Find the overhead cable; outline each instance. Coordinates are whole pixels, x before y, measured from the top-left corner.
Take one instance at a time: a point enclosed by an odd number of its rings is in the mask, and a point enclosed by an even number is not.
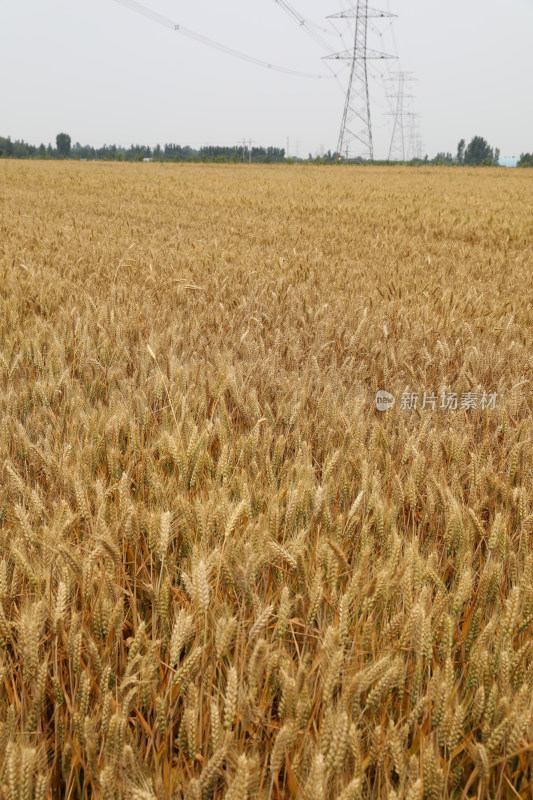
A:
[[[326,50],[329,52],[334,52],[333,48],[330,45],[318,32],[319,31],[328,35],[331,35],[331,31],[313,24],[308,20],[303,17],[285,0],[273,0],[278,5],[312,38]]]
[[[155,22],[211,48],[261,67],[274,71],[298,77],[314,79],[329,79],[333,76],[305,72],[277,65],[242,52],[211,39],[164,16],[152,10],[135,0],[114,0],[118,3],[150,19]]]

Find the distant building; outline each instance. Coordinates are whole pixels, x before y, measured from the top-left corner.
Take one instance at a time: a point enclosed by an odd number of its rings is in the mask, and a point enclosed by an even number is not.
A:
[[[143,162],[145,163],[152,162],[153,159],[151,158],[143,158]]]

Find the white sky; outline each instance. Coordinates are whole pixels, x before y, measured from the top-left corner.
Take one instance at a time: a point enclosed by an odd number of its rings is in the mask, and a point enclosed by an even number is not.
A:
[[[111,0],[0,0],[0,134],[35,143],[54,141],[57,132],[64,131],[83,144],[177,143],[198,146],[203,143],[232,144],[246,137],[258,144],[285,147],[289,136],[291,153],[306,157],[308,153],[336,148],[344,101],[342,90],[334,79],[318,81],[277,74],[215,51],[145,18]],[[533,0],[376,0],[370,4],[398,13],[393,32],[380,22],[381,37],[371,31],[368,45],[376,49],[397,47],[401,69],[411,71],[417,81],[411,84],[424,154],[435,155],[437,151],[455,151],[459,139],[481,134],[506,157],[533,150],[533,104],[531,100],[533,72]],[[329,74],[322,58],[324,52],[273,0],[194,0],[141,0],[146,6],[204,35],[262,59],[299,70]],[[373,115],[376,157],[387,157],[392,122],[383,90],[377,81],[372,83]],[[292,4],[305,17],[326,27],[326,16],[348,6],[347,0],[293,0]],[[331,35],[328,40],[334,49],[343,49],[341,38]],[[399,68],[394,62],[376,62],[378,70]]]

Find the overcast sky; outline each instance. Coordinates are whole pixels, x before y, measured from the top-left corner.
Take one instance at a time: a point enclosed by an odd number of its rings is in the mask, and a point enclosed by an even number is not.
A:
[[[216,51],[133,12],[113,0],[0,0],[0,134],[33,143],[54,142],[57,132],[64,131],[83,144],[177,143],[197,146],[203,143],[231,144],[245,138],[259,144],[285,147],[289,136],[291,153],[301,155],[336,148],[344,101],[345,69],[337,78],[318,80],[279,74]],[[401,70],[412,72],[416,80],[410,84],[424,154],[455,150],[459,139],[481,134],[506,157],[533,150],[533,0],[382,0],[371,4],[399,14],[392,29],[387,22],[372,24],[369,47],[397,51]],[[331,75],[322,59],[325,51],[272,0],[142,0],[144,5],[205,36],[266,61],[302,71]],[[392,121],[380,74],[399,69],[395,61],[373,63],[372,108],[377,157],[387,157]],[[346,46],[326,21],[326,16],[350,5],[344,0],[293,0],[292,5],[305,17],[333,33],[322,35],[334,51]]]

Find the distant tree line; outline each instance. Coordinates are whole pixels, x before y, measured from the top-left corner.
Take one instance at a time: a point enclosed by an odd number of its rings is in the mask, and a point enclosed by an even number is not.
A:
[[[38,146],[32,145],[20,140],[12,141],[10,137],[0,137],[0,157],[20,159],[34,158],[41,159],[63,159],[125,161],[141,161],[147,157],[156,161],[195,162],[232,162],[237,163],[241,161],[257,163],[277,163],[285,161],[285,150],[281,148],[236,146],[230,147],[206,146],[195,149],[189,146],[183,146],[175,144],[157,145],[153,148],[145,145],[133,144],[128,148],[108,144],[98,148],[78,143],[72,144],[70,135],[61,132],[56,138],[56,146],[42,144]]]
[[[467,146],[465,139],[459,141],[455,155],[450,152],[440,152],[429,162],[438,165],[483,166],[498,166],[500,158],[500,152],[499,148],[492,148],[484,138],[480,136],[474,136]]]
[[[37,146],[18,140],[0,137],[0,158],[76,159],[80,160],[141,161],[147,158],[156,161],[237,163],[242,162],[263,163],[300,162],[304,159],[287,158],[284,148],[268,147],[249,147],[245,144],[227,147],[219,146],[204,146],[197,149],[172,143],[152,147],[133,143],[129,148],[109,144],[98,148],[78,143],[72,144],[70,135],[60,132],[56,138],[56,146],[41,144]],[[440,152],[433,158],[414,158],[407,162],[373,160],[372,164],[394,164],[405,163],[412,166],[429,164],[438,165],[493,166],[499,163],[500,149],[491,147],[482,136],[474,136],[467,146],[465,139],[459,141],[456,153]],[[364,164],[371,163],[361,158],[348,159],[329,150],[321,156],[314,156],[310,153],[306,162],[318,164]],[[533,154],[523,153],[517,166],[533,166]]]
[[[440,152],[431,160],[427,154],[424,158],[414,158],[408,161],[375,160],[371,162],[376,165],[404,164],[414,166],[430,164],[435,165],[493,166],[499,165],[500,153],[499,148],[492,148],[482,136],[475,136],[467,146],[463,138],[458,144],[457,151],[455,155],[450,152]],[[335,163],[366,164],[370,162],[360,158],[349,159],[329,150],[326,154],[314,158],[310,152],[308,161],[322,164]]]

